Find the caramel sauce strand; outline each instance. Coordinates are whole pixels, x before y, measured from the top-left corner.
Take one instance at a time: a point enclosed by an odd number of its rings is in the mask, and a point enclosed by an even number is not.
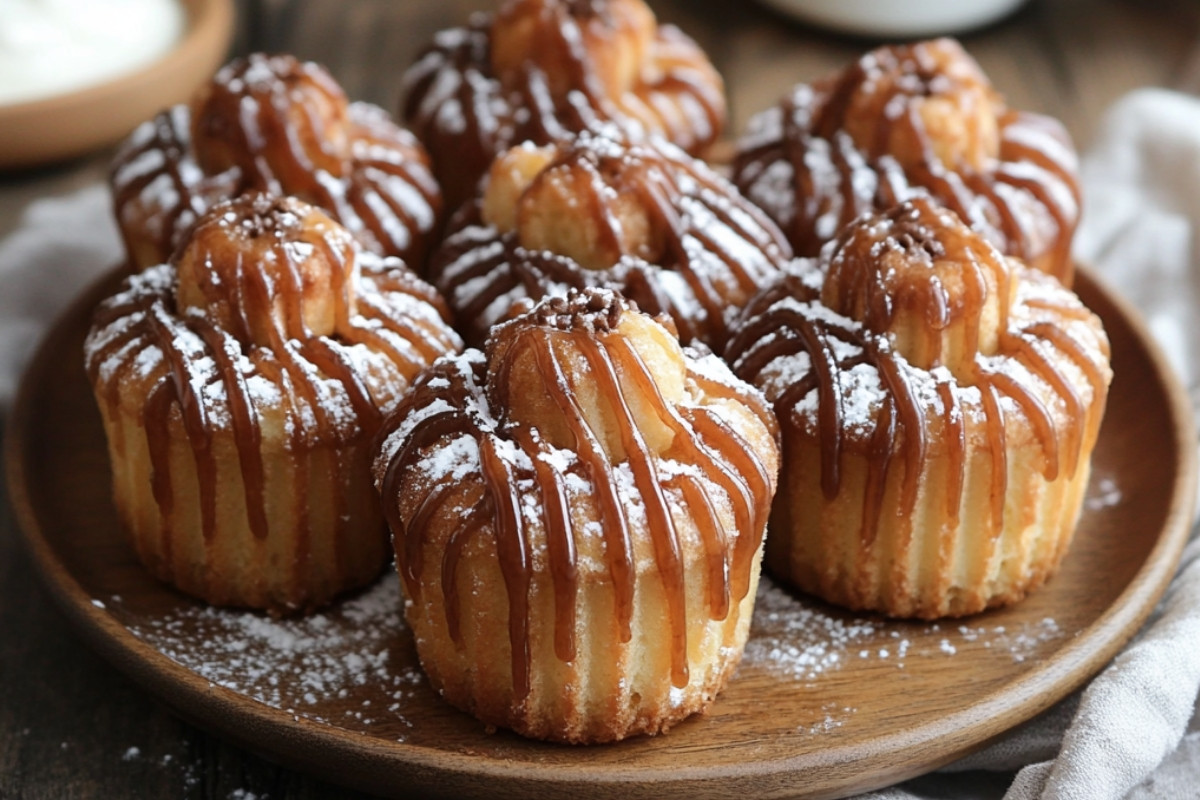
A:
[[[829,144],[829,157],[838,176],[838,213],[835,229],[840,230],[850,223],[861,212],[867,210],[864,203],[859,199],[854,178],[855,166],[851,159],[857,160],[861,158],[849,136],[843,133],[837,133]],[[812,220],[807,227],[808,243],[806,252],[815,255],[820,250],[823,237],[818,234],[816,220]]]
[[[730,193],[729,185],[702,174],[692,165],[677,161],[702,188],[718,199],[707,205],[718,220],[747,240],[759,246],[772,264],[781,269],[792,258],[792,248],[782,230],[763,210],[753,203],[745,200],[736,190],[732,192],[732,202],[726,203],[721,201],[721,197]],[[734,212],[749,218],[754,225],[749,226],[740,222]]]
[[[644,505],[651,540],[668,607],[671,632],[672,685],[678,687],[686,686],[688,682],[687,640],[684,578],[679,538],[657,472],[653,458],[634,419],[621,386],[617,367],[608,348],[608,342],[599,343],[580,336],[581,350],[596,374],[597,384],[618,410],[616,422],[634,479]]]
[[[571,521],[571,515],[564,479],[542,455],[547,452],[548,446],[541,437],[523,427],[514,430],[516,441],[533,462],[536,484],[540,492],[542,513],[555,600],[555,653],[562,662],[572,662],[575,657],[576,600],[578,583],[577,555]]]
[[[444,438],[473,431],[474,427],[462,409],[453,408],[430,415],[423,419],[405,439],[390,461],[381,484],[381,495],[387,499],[384,503],[384,514],[392,531],[405,545],[401,548],[396,548],[400,571],[411,599],[420,598],[419,587],[424,541],[421,533],[426,529],[407,525],[400,511],[400,503],[407,493],[403,491],[407,470],[416,462],[420,454]],[[423,506],[431,502],[432,494],[425,497],[412,516],[413,520],[426,517]],[[399,407],[393,419],[401,419],[409,413],[405,403]]]
[[[895,397],[890,395],[884,400],[869,447],[868,469],[866,478],[860,535],[860,545],[865,550],[869,550],[876,539],[887,485],[887,479],[894,451],[893,444],[896,434]]]
[[[665,227],[672,234],[666,238],[671,263],[684,278],[696,299],[704,311],[707,328],[713,341],[719,346],[723,345],[725,334],[724,310],[727,304],[719,295],[715,286],[702,275],[684,242],[687,226],[676,207],[679,190],[662,164],[649,171],[645,180],[639,182],[636,191],[642,204],[653,211],[654,223]]]
[[[999,183],[995,175],[981,173],[964,174],[964,179],[971,190],[981,197],[995,217],[999,225],[999,231],[1003,237],[1006,253],[1027,261],[1032,259],[1031,244],[1023,234],[1023,228],[1013,208],[998,194],[997,187]]]
[[[894,406],[894,411],[903,432],[903,437],[898,444],[892,439],[892,446],[898,446],[904,451],[905,469],[901,499],[898,512],[907,517],[915,507],[928,448],[928,431],[922,408],[902,367],[892,352],[881,353],[872,343],[871,353]]]
[[[178,342],[185,328],[168,315],[161,304],[155,304],[149,310],[146,319],[168,365],[172,383],[182,416],[183,424],[193,450],[200,498],[201,523],[204,541],[210,544],[215,530],[216,512],[216,459],[212,448],[211,427],[204,399],[198,395],[193,379],[190,356],[181,351]],[[168,420],[164,418],[153,420],[153,426],[165,431]],[[147,420],[147,427],[151,427],[151,420]]]
[[[733,583],[732,590],[734,599],[740,602],[749,590],[754,555],[765,533],[772,496],[771,481],[764,466],[746,440],[707,409],[688,411],[688,419],[701,437],[695,448],[701,468],[708,474],[726,491],[734,511],[738,534],[732,558],[731,572]],[[708,452],[709,443],[721,452],[720,459]]]
[[[173,190],[181,200],[169,209],[163,222],[163,230],[176,231],[184,214],[191,209],[196,191],[184,177],[179,165],[191,159],[188,153],[190,142],[186,118],[181,127],[175,124],[175,114],[181,111],[187,116],[186,106],[159,112],[153,120],[154,135],[142,146],[125,157],[118,156],[120,163],[115,164],[111,181],[113,188],[113,207],[117,220],[121,220],[121,211],[161,175],[166,174]],[[161,168],[147,171],[134,180],[123,184],[119,182],[123,165],[137,164],[147,153],[161,151]],[[126,225],[119,225],[127,253],[133,253],[136,249]],[[169,247],[159,248],[165,251],[157,254],[164,259],[170,256]]]
[[[203,340],[215,362],[228,399],[235,444],[238,454],[245,499],[245,504],[250,530],[257,540],[265,540],[269,530],[265,507],[266,483],[261,447],[262,435],[259,420],[247,382],[238,362],[242,356],[240,347],[236,340],[216,328],[211,321],[198,316],[192,320],[193,327]]]
[[[292,500],[296,509],[296,555],[291,564],[294,585],[303,585],[305,576],[309,573],[312,557],[312,535],[309,496],[310,465],[308,459],[293,458],[290,465],[292,469]],[[283,405],[286,416],[284,427],[288,432],[291,452],[302,452],[305,445],[305,438],[299,390],[292,378],[292,373],[279,356],[282,348],[275,350],[258,351],[260,356],[256,361],[259,369],[267,380],[279,387],[280,392],[286,399]]]
[[[151,490],[159,510],[160,520],[160,539],[163,556],[162,567],[165,579],[170,580],[174,572],[174,497],[170,464],[170,438],[167,434],[170,410],[176,396],[170,379],[164,375],[148,394],[144,406],[144,418],[147,444],[151,467]]]
[[[364,344],[374,351],[384,354],[390,361],[410,374],[417,375],[429,360],[416,357],[412,354],[403,352],[394,340],[383,334],[382,329],[398,334],[404,341],[411,343],[405,334],[412,333],[416,338],[424,334],[417,325],[408,326],[403,323],[393,326],[382,320],[377,328],[356,321],[352,323],[345,337],[350,344]],[[373,316],[363,318],[379,319]]]
[[[1082,344],[1060,328],[1050,323],[1041,323],[1026,329],[1026,333],[1046,340],[1056,347],[1060,353],[1065,355],[1080,369],[1091,386],[1093,398],[1101,398],[1101,403],[1092,402],[1093,415],[1087,420],[1087,425],[1093,436],[1103,414],[1104,402],[1107,392],[1107,381],[1098,364],[1089,357]],[[1108,357],[1108,344],[1106,339],[1100,342],[1103,355]]]
[[[1007,337],[1006,347],[1032,372],[1048,384],[1063,403],[1067,412],[1066,423],[1060,432],[1065,440],[1066,462],[1065,472],[1070,477],[1074,476],[1081,457],[1083,444],[1083,430],[1087,417],[1087,410],[1082,396],[1068,381],[1052,361],[1050,354],[1042,352],[1035,344],[1038,326],[1031,326],[1020,334]],[[1045,327],[1054,328],[1047,323]]]
[[[497,452],[497,438],[491,434],[484,434],[480,440],[480,457],[483,477],[495,511],[492,520],[498,558],[507,593],[514,702],[521,703],[528,695],[531,688],[531,653],[529,635],[529,596],[531,573],[529,546],[520,510],[521,504],[516,478],[509,465]]]
[[[595,432],[582,422],[585,418],[574,394],[565,388],[569,385],[558,357],[548,345],[531,348],[535,355],[539,372],[552,378],[547,384],[558,388],[550,394],[570,423],[569,428],[575,440],[574,450],[578,453],[588,473],[588,477],[596,493],[605,541],[605,559],[613,583],[614,599],[620,641],[627,644],[632,638],[632,619],[635,576],[632,543],[625,508],[618,495],[616,480]]]
[[[362,378],[341,348],[322,338],[312,338],[301,344],[301,352],[315,365],[327,375],[341,383],[345,390],[357,415],[360,425],[367,429],[372,430],[377,428],[382,416]]]
[[[708,570],[708,590],[707,595],[709,615],[712,620],[723,620],[727,618],[731,606],[730,575],[730,565],[726,558],[729,536],[712,505],[709,495],[694,477],[687,476],[670,479],[665,485],[680,492],[687,506],[697,521],[697,528],[703,543]]]
[[[779,438],[779,424],[775,415],[759,393],[747,391],[713,380],[689,369],[688,376],[706,396],[737,401],[751,411],[776,442]]]
[[[986,432],[992,459],[992,482],[990,496],[992,507],[992,539],[998,538],[1002,532],[1008,481],[1007,475],[1006,420],[997,390],[984,375],[979,384],[986,422]]]
[[[946,493],[946,509],[952,520],[958,521],[961,511],[961,502],[966,470],[966,422],[955,386],[946,382],[939,382],[936,389],[943,406],[944,436],[948,450],[948,462],[947,477],[949,482]]]
[[[673,431],[672,454],[679,453],[681,461],[694,465],[720,485],[727,494],[734,513],[736,529],[740,532],[733,557],[734,593],[739,603],[748,589],[750,558],[757,549],[765,525],[772,491],[766,469],[745,440],[706,409],[685,409],[683,418],[662,395],[655,380],[638,352],[627,339],[618,338],[618,361],[622,374],[636,381],[641,392],[653,398],[652,404],[661,421]],[[710,589],[710,605],[719,602],[711,592],[729,593],[729,586],[722,585],[717,589]],[[750,487],[751,478],[742,476],[752,476],[757,479],[755,486]]]
[[[1029,389],[1007,374],[996,372],[988,375],[987,380],[991,387],[1015,401],[1030,422],[1043,451],[1043,463],[1042,474],[1047,482],[1054,481],[1058,476],[1060,469],[1058,437],[1052,416],[1040,399]]]
[[[350,330],[352,312],[350,294],[352,283],[350,272],[351,268],[348,258],[352,260],[356,257],[354,249],[335,248],[328,237],[321,236],[315,244],[322,254],[324,261],[333,267],[329,271],[329,293],[338,299],[335,305],[335,318],[334,331],[343,332]]]
[[[840,488],[840,472],[844,413],[840,391],[839,366],[826,331],[818,329],[815,321],[796,315],[797,331],[810,357],[813,369],[817,377],[817,387],[819,395],[818,415],[822,465],[821,485],[827,500],[836,497]]]
[[[610,202],[606,202],[606,193],[607,187],[597,165],[589,159],[580,159],[577,166],[584,171],[590,184],[590,191],[585,198],[580,199],[589,204],[592,219],[600,221],[604,224],[597,226],[600,240],[594,243],[594,249],[600,251],[621,252],[621,222],[616,216]],[[559,163],[563,163],[561,158]]]
[[[461,606],[458,588],[458,565],[464,548],[473,536],[477,535],[488,520],[494,517],[494,506],[491,495],[485,493],[472,507],[455,529],[447,541],[441,566],[441,580],[448,634],[453,642],[462,645],[461,620]],[[419,596],[409,595],[417,602]],[[427,528],[416,528],[423,531]]]
[[[789,222],[789,237],[798,256],[812,256],[816,248],[815,232],[812,228],[812,221],[818,216],[814,208],[802,208],[800,204],[815,207],[817,195],[806,155],[810,137],[806,129],[798,119],[798,109],[793,95],[789,95],[781,106],[782,134],[780,146],[792,169],[793,194],[791,199],[793,204],[792,218]],[[763,151],[757,158],[761,169],[775,160],[774,147]]]

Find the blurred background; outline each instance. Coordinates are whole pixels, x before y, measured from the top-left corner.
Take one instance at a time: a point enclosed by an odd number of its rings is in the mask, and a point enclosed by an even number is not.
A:
[[[1104,109],[1118,97],[1136,87],[1153,85],[1200,90],[1200,3],[1185,0],[1030,0],[996,23],[959,36],[1012,106],[1053,113],[1061,119],[1084,151]],[[489,9],[493,0],[236,0],[237,20],[230,55],[256,50],[287,52],[325,64],[352,98],[374,102],[394,111],[398,107],[404,70],[437,30],[462,23],[472,12]],[[811,25],[749,0],[650,0],[660,18],[676,24],[702,45],[725,78],[731,102],[731,134],[741,132],[749,116],[775,102],[789,86],[836,69],[883,39],[848,35]],[[104,153],[49,169],[0,173],[0,236],[12,229],[27,201],[86,183],[103,174],[108,155]],[[771,0],[802,7],[828,5],[810,0]],[[862,5],[888,6],[888,0],[858,0]],[[910,0],[894,0],[892,7],[914,8]]]

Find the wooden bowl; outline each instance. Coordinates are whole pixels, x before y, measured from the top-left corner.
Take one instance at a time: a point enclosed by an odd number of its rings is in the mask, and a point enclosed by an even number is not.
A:
[[[184,100],[215,71],[225,57],[233,33],[234,13],[233,0],[181,0],[187,11],[187,28],[174,49],[154,62],[102,84],[38,100],[0,105],[0,170],[29,167],[71,158],[119,141],[137,125],[164,108]]]

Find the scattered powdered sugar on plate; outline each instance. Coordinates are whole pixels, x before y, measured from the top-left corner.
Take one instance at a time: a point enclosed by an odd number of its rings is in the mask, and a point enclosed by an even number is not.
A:
[[[812,681],[827,670],[836,669],[847,657],[854,643],[874,638],[876,624],[866,620],[845,621],[804,604],[786,590],[764,577],[760,582],[752,623],[751,635],[743,657],[743,665],[763,668],[772,674],[802,681]]]
[[[801,724],[796,730],[813,735],[825,734],[835,729],[843,726],[850,715],[857,711],[857,707],[843,706],[839,707],[832,702],[821,705],[820,712],[824,715],[811,724]]]
[[[411,700],[430,690],[414,660],[394,649],[406,643],[399,580],[391,573],[371,587],[321,613],[299,618],[276,620],[254,612],[188,605],[161,616],[129,623],[132,634],[206,680],[302,719],[355,728],[381,723],[413,727],[402,713]],[[819,690],[823,679],[847,667],[854,673],[862,667],[905,670],[917,660],[960,658],[967,651],[1008,654],[1014,663],[1035,662],[1049,644],[1068,635],[1052,617],[1006,625],[986,616],[938,622],[905,622],[838,610],[778,585],[765,575],[760,582],[750,635],[742,661],[742,669]],[[823,706],[808,706],[795,731],[819,735],[839,728],[859,709],[828,701]],[[367,685],[386,700],[354,702]],[[137,747],[127,749],[122,760],[137,760],[141,754]],[[120,608],[120,597],[108,597],[107,609]]]
[[[1084,505],[1087,510],[1100,510],[1117,505],[1124,499],[1121,489],[1112,476],[1103,476],[1093,481],[1089,489]]]
[[[1047,617],[1014,625],[990,624],[982,617],[931,623],[892,620],[840,611],[775,584],[768,576],[760,581],[750,636],[742,661],[743,668],[763,671],[778,678],[816,686],[823,676],[857,662],[872,661],[905,670],[914,658],[948,658],[973,648],[1008,654],[1015,664],[1036,658],[1042,647],[1066,635],[1054,618]]]
[[[382,707],[365,706],[341,713],[351,716],[356,724],[367,725],[379,719],[405,722],[398,713],[406,700],[425,680],[416,667],[394,663],[391,651],[405,629],[398,577],[389,575],[361,593],[324,612],[292,619],[273,619],[255,612],[199,606],[182,607],[161,617],[130,625],[130,632],[182,666],[223,687],[300,717],[332,724],[346,723],[344,719],[328,718],[327,701],[348,698],[358,686],[370,685],[386,693],[392,702]]]
[[[984,648],[1010,653],[1014,662],[1022,662],[1034,656],[1041,645],[1062,638],[1063,632],[1054,618],[1046,617],[1040,620],[1024,623],[1019,626],[1010,628],[1003,625],[982,626],[959,625],[956,630],[965,642],[979,643]]]

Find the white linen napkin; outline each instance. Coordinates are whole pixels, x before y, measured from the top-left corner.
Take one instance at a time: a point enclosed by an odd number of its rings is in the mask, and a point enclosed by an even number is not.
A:
[[[864,796],[870,800],[924,800],[932,798],[1004,798],[1008,800],[1086,800],[1196,797],[1200,783],[1200,724],[1188,732],[1200,686],[1200,540],[1192,539],[1180,570],[1160,606],[1138,637],[1087,687],[994,744],[936,774]],[[1189,386],[1200,378],[1200,264],[1193,257],[1200,257],[1200,101],[1164,90],[1138,90],[1115,104],[1103,122],[1100,137],[1082,165],[1086,215],[1077,239],[1076,253],[1141,309],[1154,333]],[[120,243],[110,218],[106,188],[96,184],[71,195],[35,202],[27,209],[21,225],[0,247],[0,410],[10,403],[20,369],[44,327],[90,281],[119,259]]]
[[[16,389],[23,366],[45,329],[87,284],[122,259],[121,243],[110,213],[107,186],[94,184],[69,195],[35,201],[26,209],[20,226],[0,244],[0,341],[0,412],[6,409]]]

